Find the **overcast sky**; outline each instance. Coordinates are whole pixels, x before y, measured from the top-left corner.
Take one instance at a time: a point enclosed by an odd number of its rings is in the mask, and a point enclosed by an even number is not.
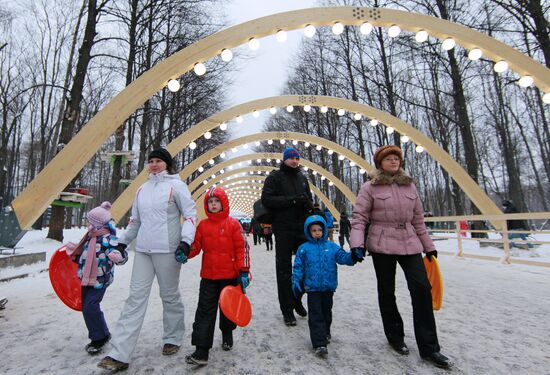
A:
[[[247,46],[240,47],[252,58],[239,61],[239,68],[233,77],[234,83],[228,94],[230,107],[244,102],[269,96],[279,95],[288,71],[287,66],[290,58],[296,51],[303,34],[301,29],[293,32],[289,32],[287,41],[283,43],[278,43],[273,35],[260,39],[260,48],[256,51],[249,51]],[[229,22],[231,26],[247,21],[276,13],[293,10],[313,7],[317,6],[314,0],[234,0],[225,7]],[[233,127],[232,131],[233,137],[238,137],[259,131],[258,130],[267,116],[264,112],[260,118],[254,119],[250,116],[245,116],[245,122]],[[239,50],[237,49],[235,53],[236,57]]]

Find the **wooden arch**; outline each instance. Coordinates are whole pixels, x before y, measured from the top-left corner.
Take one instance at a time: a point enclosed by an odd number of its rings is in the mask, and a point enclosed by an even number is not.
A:
[[[369,22],[376,27],[388,27],[398,25],[404,30],[413,32],[424,30],[434,37],[441,39],[452,37],[460,45],[467,49],[480,48],[485,56],[495,61],[504,60],[508,62],[511,69],[519,74],[532,76],[535,84],[545,92],[550,92],[550,71],[541,64],[511,47],[491,37],[464,26],[438,18],[389,8],[345,7],[322,7],[298,10],[270,15],[239,24],[217,32],[181,50],[156,65],[125,88],[97,113],[15,199],[12,204],[20,226],[24,229],[30,228],[32,224],[48,206],[52,201],[77,174],[119,126],[149,98],[164,87],[170,79],[174,79],[191,70],[197,62],[205,61],[221,53],[222,49],[229,49],[248,42],[251,37],[260,38],[274,34],[279,30],[292,30],[302,28],[309,24],[319,27],[332,25],[337,21],[347,25],[360,25],[365,22]],[[474,202],[483,213],[495,213],[496,206],[489,212],[484,206]]]

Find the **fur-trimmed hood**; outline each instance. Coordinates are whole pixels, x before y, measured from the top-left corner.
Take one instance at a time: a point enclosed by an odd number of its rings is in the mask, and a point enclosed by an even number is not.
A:
[[[398,172],[394,175],[390,175],[378,169],[374,171],[371,175],[371,185],[390,185],[393,183],[400,185],[408,185],[414,182],[411,176],[406,173],[401,167]]]

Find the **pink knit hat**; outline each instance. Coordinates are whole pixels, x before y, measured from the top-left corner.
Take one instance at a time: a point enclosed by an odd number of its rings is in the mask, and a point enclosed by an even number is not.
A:
[[[89,223],[93,226],[97,228],[103,227],[105,225],[111,220],[112,220],[112,216],[110,210],[112,206],[110,202],[106,201],[99,206],[91,210],[87,213],[87,219]]]

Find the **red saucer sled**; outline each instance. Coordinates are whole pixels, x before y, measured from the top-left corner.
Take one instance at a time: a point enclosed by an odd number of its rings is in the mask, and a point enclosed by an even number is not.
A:
[[[82,311],[82,306],[81,283],[77,276],[77,271],[78,265],[69,257],[65,251],[65,245],[55,251],[50,260],[49,267],[49,278],[55,292],[64,304],[70,308],[77,311]]]
[[[243,292],[240,285],[238,286],[227,286],[220,292],[220,308],[226,317],[238,326],[243,327],[249,324],[252,316],[252,309],[250,301]]]

